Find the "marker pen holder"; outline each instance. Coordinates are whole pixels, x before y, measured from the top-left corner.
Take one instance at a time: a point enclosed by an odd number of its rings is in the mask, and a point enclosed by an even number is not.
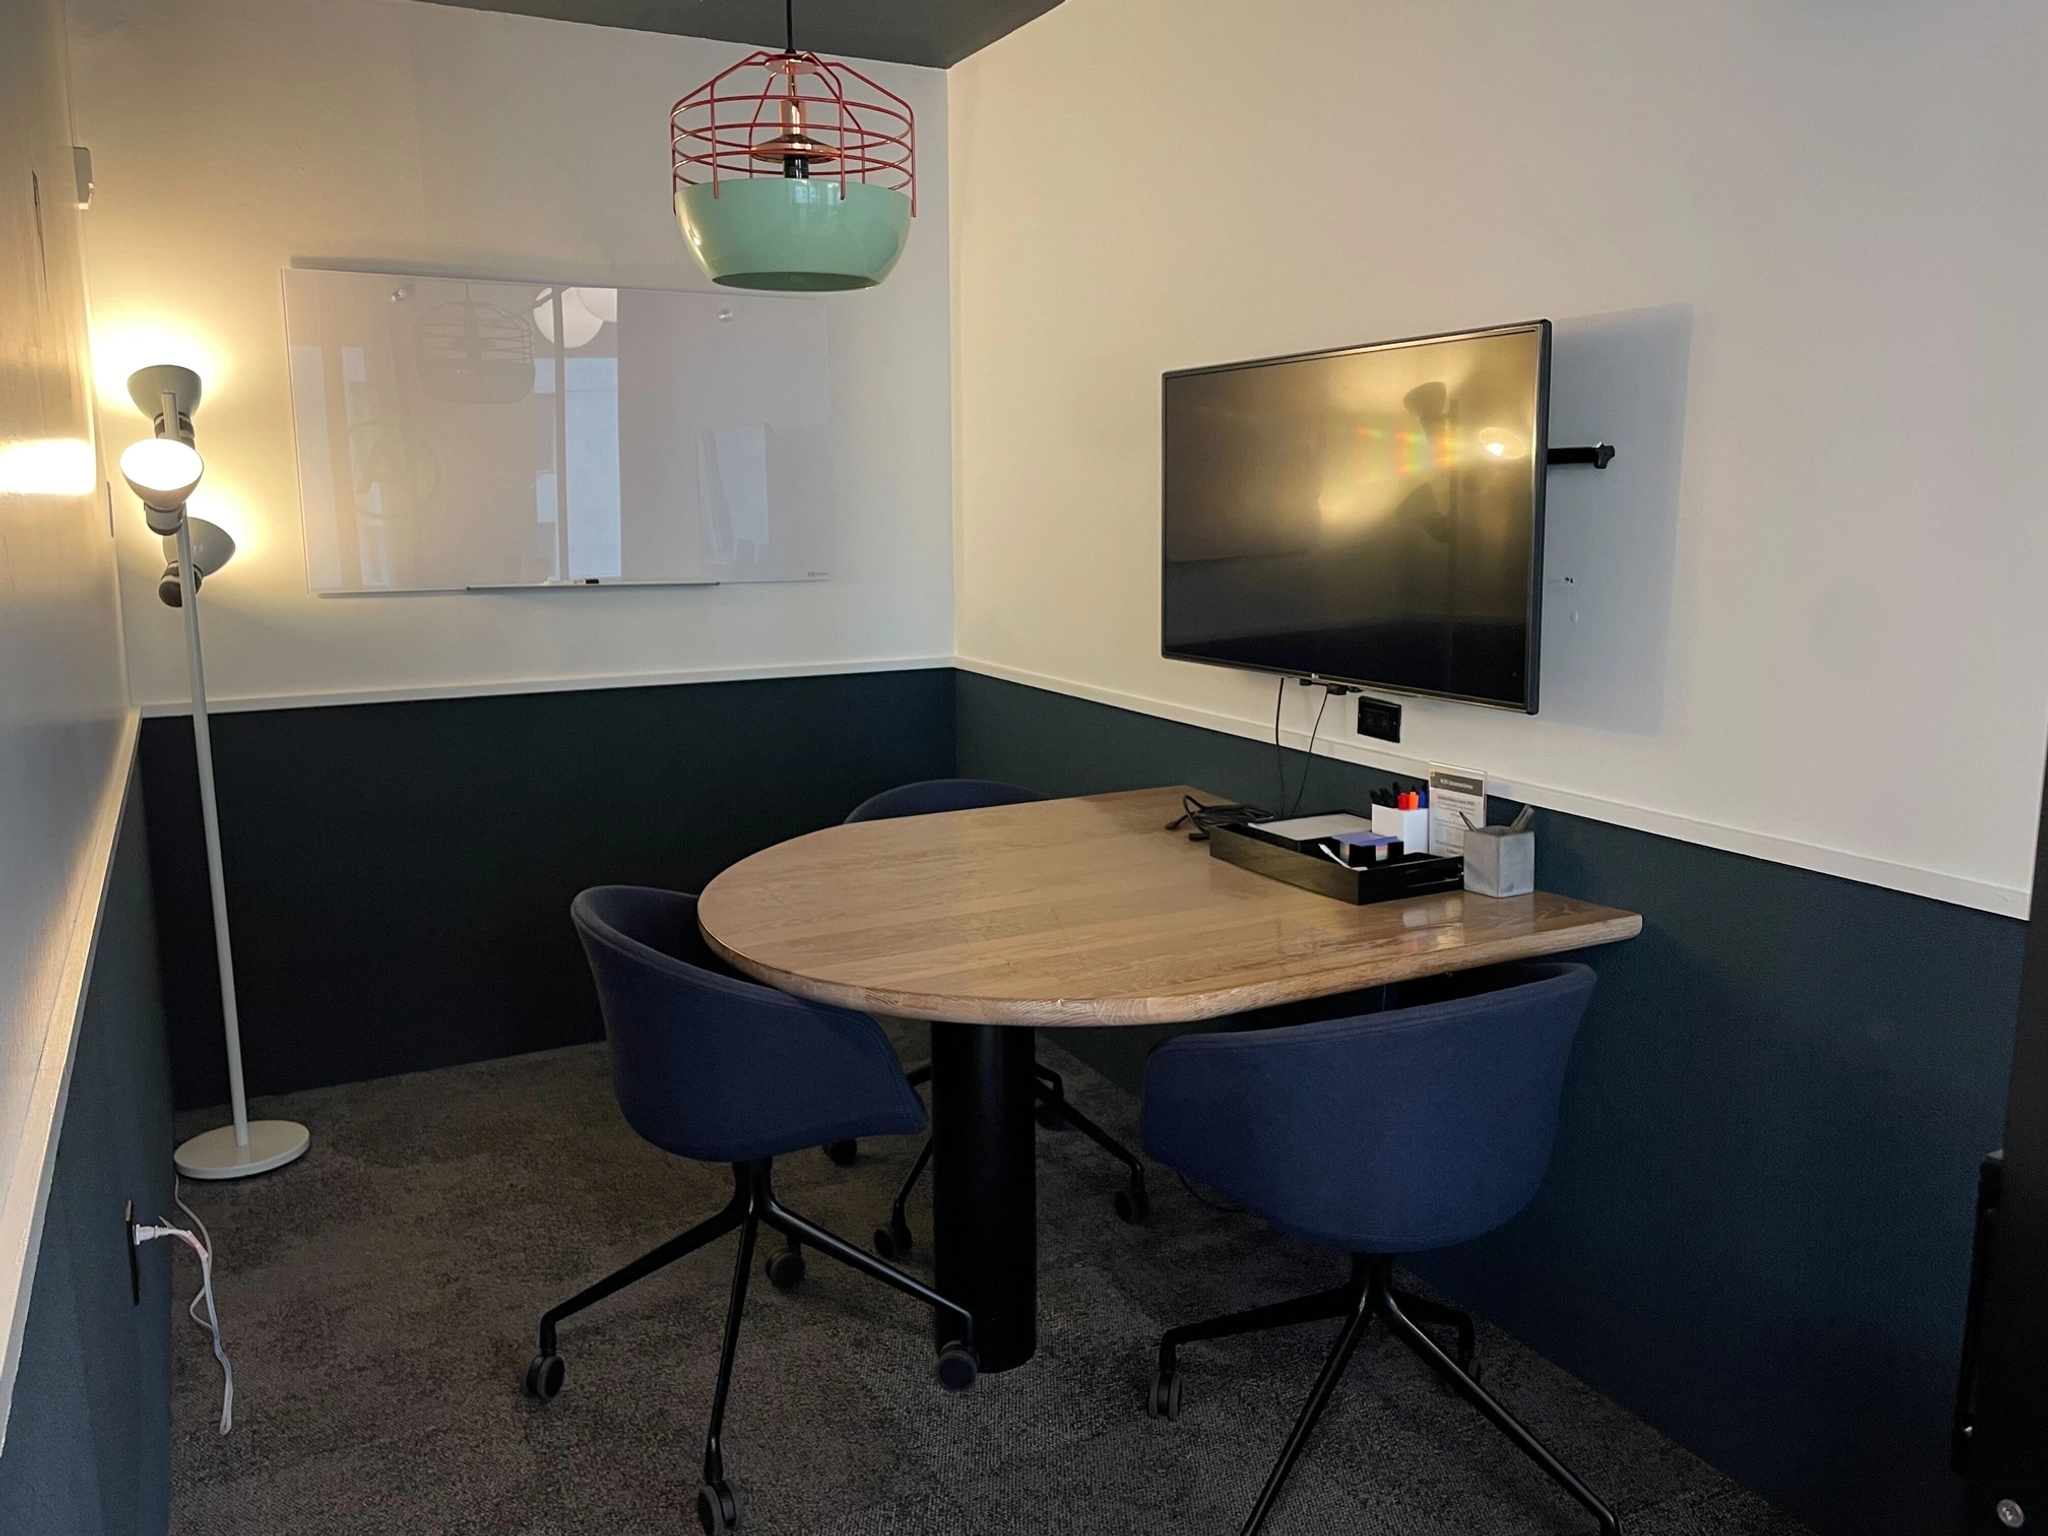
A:
[[[1463,884],[1467,891],[1490,897],[1510,897],[1531,894],[1535,888],[1535,833],[1528,829],[1529,816],[1525,813],[1512,825],[1468,828],[1465,834]]]
[[[1377,804],[1371,808],[1372,831],[1399,839],[1406,853],[1420,854],[1429,852],[1428,809],[1405,810]]]

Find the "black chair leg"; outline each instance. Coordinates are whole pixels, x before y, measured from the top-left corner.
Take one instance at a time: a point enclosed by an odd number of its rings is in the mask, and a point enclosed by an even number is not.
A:
[[[1182,1382],[1177,1366],[1177,1349],[1187,1343],[1350,1316],[1356,1308],[1364,1282],[1355,1268],[1352,1280],[1337,1288],[1170,1329],[1162,1335],[1156,1368],[1145,1406],[1149,1416],[1177,1421],[1181,1412]]]
[[[1136,1155],[1066,1100],[1062,1076],[1052,1069],[1034,1063],[1039,1121],[1050,1128],[1064,1119],[1128,1169],[1128,1185],[1114,1196],[1115,1209],[1124,1221],[1138,1225],[1150,1218],[1150,1204],[1143,1163]],[[914,1249],[914,1238],[905,1214],[908,1199],[928,1165],[932,1145],[928,1138],[896,1194],[887,1226],[876,1227],[872,1240],[876,1252],[886,1259],[901,1258]],[[906,1070],[906,1078],[915,1086],[929,1080],[931,1066],[927,1063]]]
[[[1048,1130],[1057,1128],[1065,1102],[1064,1082],[1062,1076],[1054,1070],[1034,1062],[1035,1091],[1038,1102],[1035,1114],[1039,1123]]]
[[[1272,1512],[1282,1487],[1374,1315],[1383,1318],[1390,1330],[1599,1521],[1602,1536],[1619,1536],[1620,1523],[1605,1504],[1477,1383],[1466,1367],[1473,1353],[1473,1324],[1469,1314],[1392,1288],[1393,1259],[1383,1256],[1355,1255],[1351,1280],[1339,1288],[1168,1330],[1163,1336],[1148,1410],[1154,1417],[1179,1418],[1180,1392],[1175,1349],[1189,1342],[1344,1316],[1346,1321],[1240,1535],[1253,1536]],[[1457,1330],[1459,1359],[1455,1361],[1420,1327],[1420,1321]]]
[[[1169,1329],[1161,1337],[1157,1369],[1168,1377],[1175,1372],[1177,1348],[1188,1343],[1350,1316],[1356,1309],[1363,1288],[1355,1279],[1342,1286],[1320,1292]]]
[[[739,1248],[735,1261],[715,1389],[703,1457],[703,1475],[697,1498],[698,1521],[708,1536],[719,1536],[738,1527],[739,1517],[737,1498],[726,1478],[722,1455],[722,1423],[729,1396],[730,1384],[764,1197],[765,1166],[758,1176],[748,1177]]]
[[[735,1194],[725,1209],[590,1286],[544,1314],[539,1327],[539,1352],[544,1360],[557,1354],[557,1326],[566,1318],[610,1296],[727,1234],[743,1221],[746,1208],[745,1184],[736,1177]]]
[[[906,1205],[914,1187],[924,1171],[932,1155],[933,1141],[928,1137],[921,1147],[907,1175],[900,1185],[892,1203],[890,1219],[886,1226],[876,1228],[872,1240],[876,1252],[886,1259],[900,1258],[909,1253],[914,1245],[914,1238],[907,1221]]]
[[[1304,1404],[1246,1522],[1241,1529],[1240,1536],[1252,1536],[1260,1530],[1275,1505],[1285,1481],[1303,1451],[1314,1428],[1370,1324],[1374,1309],[1369,1292],[1356,1297],[1349,1317],[1326,1359],[1309,1397]]]
[[[1373,1287],[1378,1298],[1376,1309],[1384,1316],[1391,1331],[1414,1351],[1542,1470],[1596,1519],[1604,1536],[1619,1536],[1621,1527],[1613,1511],[1531,1433],[1450,1358],[1402,1310],[1406,1298],[1397,1298],[1387,1283],[1392,1260],[1375,1260],[1376,1270]]]
[[[541,1354],[527,1370],[526,1391],[544,1400],[554,1397],[562,1385],[562,1364],[555,1352],[557,1326],[563,1319],[737,1228],[742,1233],[734,1264],[716,1383],[703,1455],[703,1475],[697,1498],[697,1516],[706,1536],[723,1536],[737,1529],[740,1516],[737,1495],[724,1474],[722,1430],[751,1268],[761,1225],[765,1224],[787,1239],[787,1248],[766,1267],[779,1286],[795,1279],[776,1275],[777,1263],[792,1262],[800,1279],[804,1243],[922,1302],[953,1323],[938,1359],[938,1380],[952,1390],[965,1390],[977,1377],[973,1320],[965,1309],[909,1277],[865,1255],[835,1235],[782,1207],[773,1196],[770,1160],[734,1164],[734,1197],[724,1210],[546,1313],[541,1323]]]
[[[1115,1206],[1120,1217],[1128,1223],[1142,1223],[1149,1217],[1150,1209],[1143,1166],[1136,1156],[1089,1118],[1070,1104],[1061,1092],[1048,1093],[1041,1088],[1041,1099],[1048,1103],[1058,1117],[1067,1121],[1103,1150],[1126,1166],[1129,1176],[1128,1187],[1115,1196]]]
[[[1460,1369],[1476,1378],[1476,1331],[1472,1318],[1464,1311],[1431,1301],[1406,1291],[1390,1287],[1390,1294],[1401,1310],[1417,1323],[1454,1329],[1457,1336],[1457,1363]]]
[[[781,1205],[769,1190],[764,1176],[761,1192],[761,1217],[773,1228],[918,1301],[953,1323],[950,1338],[940,1351],[938,1374],[942,1384],[953,1390],[963,1390],[975,1380],[974,1322],[967,1310],[917,1280],[885,1264]]]

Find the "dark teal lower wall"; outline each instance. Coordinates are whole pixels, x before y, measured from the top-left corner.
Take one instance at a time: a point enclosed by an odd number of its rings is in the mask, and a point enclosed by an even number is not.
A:
[[[1953,1506],[1944,1445],[1967,1270],[1975,1163],[2000,1137],[2023,924],[1566,815],[1538,815],[1543,884],[1645,913],[1642,938],[1586,956],[1603,978],[1575,1055],[1557,1153],[1543,1191],[1529,1210],[1491,1239],[1417,1260],[1422,1272],[1821,1532],[1882,1536],[1947,1529]],[[565,906],[583,884],[630,880],[693,890],[745,853],[834,821],[877,788],[957,771],[1069,794],[1181,781],[1269,802],[1276,791],[1270,746],[965,673],[933,671],[235,714],[216,719],[216,744],[251,1091],[262,1093],[360,1079],[597,1038],[599,1021]],[[186,1107],[220,1102],[225,1086],[188,722],[147,721],[142,745],[176,1093]],[[1384,776],[1318,758],[1306,805],[1357,804]],[[1149,1035],[1096,1031],[1069,1042],[1135,1085]]]
[[[1946,1438],[1968,1269],[1976,1164],[2000,1139],[2024,928],[2023,923],[1566,815],[1538,813],[1539,873],[1544,887],[1644,913],[1640,939],[1586,954],[1601,982],[1574,1053],[1558,1147],[1544,1188],[1528,1211],[1487,1240],[1417,1259],[1418,1271],[1826,1536],[1917,1536],[1953,1528],[1955,1492],[1946,1464]],[[1270,804],[1276,789],[1272,747],[963,672],[957,675],[958,771],[1065,795],[1181,781]],[[1359,804],[1386,776],[1319,758],[1305,804],[1315,809]],[[1093,1032],[1066,1041],[1134,1086],[1146,1040],[1134,1031]]]
[[[132,783],[79,1038],[36,1270],[4,1452],[0,1452],[0,1532],[23,1536],[160,1536],[169,1520],[171,1256],[164,1241],[144,1249],[141,1305],[133,1303],[122,1216],[129,1199],[146,1219],[172,1214],[170,1092],[141,797]]]
[[[745,854],[836,821],[867,795],[894,784],[951,773],[954,749],[952,671],[931,670],[216,714],[213,735],[248,1090],[254,1094],[290,1091],[594,1040],[601,1034],[592,987],[566,914],[574,893],[593,883],[640,883],[694,891]],[[224,1103],[226,1072],[190,721],[170,716],[143,723],[142,766],[155,847],[155,878],[178,1107]]]

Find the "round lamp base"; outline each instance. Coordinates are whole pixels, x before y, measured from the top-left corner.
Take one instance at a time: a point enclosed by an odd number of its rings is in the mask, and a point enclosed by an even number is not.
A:
[[[173,1161],[180,1176],[202,1180],[228,1180],[260,1174],[293,1162],[307,1151],[310,1139],[307,1128],[293,1121],[265,1120],[248,1123],[248,1145],[238,1147],[232,1124],[200,1134],[177,1146]]]

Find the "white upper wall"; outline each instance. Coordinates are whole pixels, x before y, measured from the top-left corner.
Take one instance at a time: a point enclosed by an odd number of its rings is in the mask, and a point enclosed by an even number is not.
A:
[[[1159,657],[1159,374],[1167,369],[1546,316],[1557,322],[1552,441],[1615,441],[1613,468],[1552,472],[1542,715],[1410,700],[1400,748],[1361,751],[1346,707],[1324,722],[1343,755],[1398,767],[1426,759],[1476,766],[1536,802],[1996,910],[2024,913],[2048,718],[2048,546],[2041,417],[2048,390],[2048,211],[2040,172],[2048,128],[2048,9],[2026,4],[1697,4],[1668,0],[1362,5],[1353,0],[1071,0],[951,71],[959,652],[965,665],[1247,735],[1271,735],[1274,681]],[[1305,732],[1305,690],[1289,689],[1289,723]]]
[[[323,598],[308,593],[302,552],[279,272],[294,262],[706,290],[669,208],[668,110],[680,95],[748,51],[735,45],[392,0],[75,0],[71,13],[78,135],[93,150],[100,192],[89,217],[94,342],[109,457],[146,428],[121,389],[127,371],[150,360],[189,362],[203,373],[208,395],[195,424],[209,474],[193,510],[228,526],[243,549],[205,593],[209,694],[224,700],[542,686],[565,680],[803,670],[951,656],[952,630],[945,75],[933,70],[875,64],[874,75],[918,112],[921,199],[909,247],[895,274],[875,291],[831,297],[843,540],[825,584]],[[178,618],[153,593],[163,556],[124,490],[116,495],[133,693],[145,706],[187,697]]]
[[[123,697],[111,543],[94,467],[84,291],[71,155],[61,0],[0,0],[0,399],[0,1432],[4,1432],[84,974],[106,855],[111,777],[124,768]]]

